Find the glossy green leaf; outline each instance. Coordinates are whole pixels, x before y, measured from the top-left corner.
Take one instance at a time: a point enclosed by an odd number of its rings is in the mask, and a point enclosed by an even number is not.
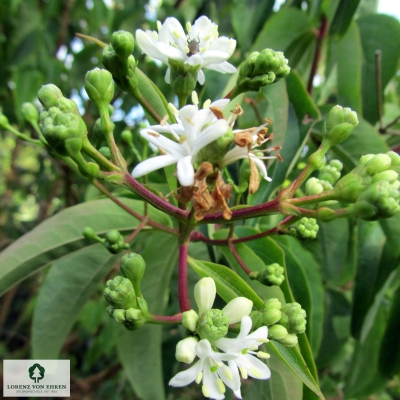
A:
[[[123,365],[125,373],[134,390],[139,398],[144,400],[165,399],[162,369],[161,347],[162,335],[162,325],[146,325],[135,331],[128,331],[122,325],[116,324],[115,330],[118,354]],[[157,232],[146,235],[140,245],[144,248],[140,253],[146,262],[146,272],[142,282],[142,292],[148,304],[150,312],[161,316],[166,305],[167,295],[172,272],[177,266],[177,251],[176,238],[165,233]]]
[[[58,359],[63,345],[69,333],[79,316],[79,312],[118,259],[120,255],[111,255],[101,244],[96,244],[67,256],[53,264],[42,285],[34,312],[32,330],[32,359]]]
[[[382,74],[382,92],[396,72],[400,53],[400,22],[394,17],[381,14],[372,14],[359,18],[357,22],[360,30],[360,34],[364,55],[363,80],[363,114],[366,120],[373,124],[377,123],[378,117],[378,104],[375,73],[376,69],[375,60],[375,52],[380,49],[382,56],[381,68]]]
[[[357,262],[357,273],[355,281],[354,302],[351,328],[353,336],[359,338],[363,322],[368,310],[373,303],[376,292],[376,287],[375,285],[381,259],[383,247],[385,243],[385,238],[378,222],[373,222],[359,221],[358,235]]]
[[[229,268],[222,265],[204,261],[195,260],[189,257],[188,260],[189,265],[194,269],[199,276],[204,277],[211,277],[215,280],[218,295],[225,301],[228,302],[236,297],[242,296],[247,298],[252,301],[255,308],[259,309],[263,306],[264,302],[252,289],[249,285],[240,278],[238,274],[237,274]]]
[[[0,263],[2,267],[0,271],[0,295],[11,287],[35,272],[40,268],[50,264],[63,257],[91,244],[83,238],[82,231],[87,226],[92,227],[97,234],[103,234],[111,229],[116,229],[122,232],[130,232],[138,226],[138,220],[130,215],[110,200],[104,199],[80,204],[62,211],[45,221],[30,232],[16,241],[0,254]],[[149,206],[150,218],[162,224],[170,226],[171,222],[168,216]],[[141,214],[144,209],[144,203],[136,200],[123,199],[124,204]]]
[[[284,8],[267,20],[263,28],[257,37],[250,51],[260,51],[266,48],[271,48],[276,51],[285,51],[288,46],[297,38],[306,32],[311,28],[311,24],[307,14],[295,8],[292,7],[288,8]]]
[[[340,0],[340,1],[336,9],[336,11],[332,21],[330,25],[329,32],[330,35],[337,35],[341,36],[345,34],[351,23],[353,19],[355,13],[360,2],[360,0]]]

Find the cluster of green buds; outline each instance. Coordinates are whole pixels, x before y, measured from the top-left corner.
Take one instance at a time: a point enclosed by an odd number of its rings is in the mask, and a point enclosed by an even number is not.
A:
[[[252,52],[244,62],[239,67],[239,73],[236,84],[234,96],[247,91],[257,91],[263,87],[270,84],[275,83],[289,74],[290,68],[288,65],[288,61],[282,52],[276,52],[271,49],[265,49],[260,52]]]
[[[134,49],[135,43],[133,35],[129,32],[125,31],[117,31],[112,34],[111,43],[104,48],[103,51],[102,61],[104,66],[111,74],[117,86],[122,90],[131,94],[135,95],[138,89],[137,68],[136,70],[137,63],[132,54]]]
[[[122,276],[117,276],[107,282],[104,291],[105,300],[110,304],[107,308],[107,312],[119,323],[123,324],[127,329],[132,330],[138,329],[146,323],[150,318],[146,301],[142,295],[140,285],[145,272],[146,264],[142,257],[138,254],[134,253],[130,253],[125,255],[121,260],[121,270]]]
[[[319,228],[317,221],[313,218],[302,217],[295,225],[289,228],[289,233],[294,236],[300,239],[315,239],[317,235]]]
[[[368,155],[362,156],[358,165],[348,174],[339,180],[332,191],[332,195],[338,200],[347,203],[354,203],[351,208],[354,214],[358,217],[365,220],[375,220],[381,218],[388,218],[397,213],[400,209],[399,201],[400,197],[399,189],[400,185],[399,176],[398,172],[400,168],[400,156],[396,153],[391,151],[386,154]]]
[[[261,271],[254,271],[249,274],[250,279],[256,280],[265,285],[270,286],[280,286],[285,279],[284,268],[277,263],[274,263],[267,266]]]
[[[87,239],[95,241],[101,243],[111,254],[116,254],[124,250],[129,249],[129,244],[124,242],[124,238],[119,231],[115,230],[111,230],[107,232],[104,238],[102,238],[96,234],[92,227],[86,227],[83,232],[83,236]]]
[[[292,303],[288,303],[282,306],[280,300],[273,298],[265,302],[263,309],[261,310],[262,314],[262,323],[268,326],[268,337],[288,347],[294,347],[298,342],[297,335],[305,332],[306,326],[306,313],[304,309],[302,309],[300,304],[296,302]]]

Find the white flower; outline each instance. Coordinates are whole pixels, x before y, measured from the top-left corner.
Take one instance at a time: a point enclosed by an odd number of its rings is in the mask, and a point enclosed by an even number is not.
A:
[[[278,157],[274,156],[261,156],[255,155],[252,151],[266,142],[272,138],[270,137],[261,140],[259,134],[267,124],[267,123],[257,128],[251,135],[252,137],[252,143],[248,146],[239,146],[237,145],[232,149],[226,153],[222,161],[221,170],[228,165],[231,164],[240,159],[248,158],[250,162],[255,164],[262,175],[267,181],[273,180],[268,176],[266,166],[262,160],[269,159],[274,159]],[[235,135],[239,135],[244,131],[238,130],[233,132]],[[268,151],[276,150],[276,148],[268,149]]]
[[[241,326],[239,335],[235,339],[223,338],[217,340],[213,342],[216,347],[231,356],[235,354],[236,358],[230,358],[228,362],[231,372],[239,370],[243,379],[247,379],[250,376],[257,379],[269,379],[271,375],[270,368],[257,358],[269,358],[269,354],[259,351],[255,352],[261,344],[268,342],[268,329],[265,325],[259,328],[251,334],[252,321],[249,316],[244,316],[241,321]],[[240,388],[234,392],[235,396],[241,398]]]
[[[175,387],[179,387],[186,386],[194,381],[198,384],[203,381],[202,390],[204,396],[214,399],[225,399],[224,394],[226,390],[225,385],[235,392],[240,392],[240,376],[236,367],[230,368],[221,361],[228,361],[236,358],[236,354],[227,354],[214,352],[209,341],[203,338],[196,346],[195,351],[199,359],[193,366],[186,370],[178,373],[170,380],[169,385]]]
[[[176,348],[175,356],[178,361],[183,362],[188,364],[192,363],[195,357],[196,357],[195,348],[199,341],[197,338],[190,336],[178,342]]]
[[[181,25],[177,19],[172,17],[166,19],[162,25],[158,22],[158,32],[147,30],[148,31],[136,30],[136,40],[143,52],[150,56],[163,62],[170,67],[168,60],[171,59],[180,61],[189,66],[200,66],[197,77],[199,83],[204,84],[205,78],[202,69],[206,68],[218,71],[224,73],[232,73],[236,72],[236,68],[225,60],[230,58],[236,46],[236,40],[225,37],[218,37],[218,26],[205,16],[202,16],[195,21],[193,27],[189,22],[186,24],[187,36]],[[168,68],[165,79],[170,84],[170,68]]]
[[[194,168],[193,166],[196,162],[196,155],[202,148],[225,134],[229,128],[228,122],[224,119],[218,119],[209,108],[199,109],[197,105],[188,105],[179,110],[176,115],[177,123],[173,124],[155,125],[145,129],[141,130],[140,134],[144,138],[157,148],[158,148],[163,155],[157,156],[146,160],[138,164],[132,172],[132,176],[135,178],[145,175],[152,171],[177,163],[177,176],[179,181],[182,186],[192,186],[194,183]],[[211,104],[210,106],[223,108],[228,104],[229,100],[220,100]],[[169,133],[175,140],[175,141],[164,136],[160,133]]]
[[[198,310],[198,314],[201,318],[201,315],[212,308],[216,295],[216,288],[214,280],[210,277],[206,277],[201,279],[195,286],[194,291],[194,295]],[[222,313],[228,318],[230,325],[241,321],[242,317],[249,315],[252,309],[253,303],[252,301],[244,297],[237,297],[232,300],[222,309]],[[185,314],[189,312],[192,317],[193,310],[191,310],[183,313],[183,324],[185,320]],[[194,331],[193,325],[188,326],[184,325],[185,327]]]

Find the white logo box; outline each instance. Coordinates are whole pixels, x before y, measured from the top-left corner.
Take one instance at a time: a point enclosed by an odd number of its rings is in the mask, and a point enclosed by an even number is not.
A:
[[[70,360],[3,360],[3,397],[70,397]]]

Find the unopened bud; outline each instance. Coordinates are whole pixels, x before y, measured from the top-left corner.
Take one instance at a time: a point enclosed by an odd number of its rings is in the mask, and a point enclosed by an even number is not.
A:
[[[24,119],[28,122],[32,124],[36,124],[37,123],[39,118],[39,114],[38,110],[32,103],[26,102],[22,104],[21,108],[21,112]]]
[[[122,275],[127,278],[132,282],[136,284],[136,283],[140,283],[145,273],[146,268],[146,264],[142,256],[136,253],[130,253],[123,256],[121,260],[121,265],[120,267]]]
[[[196,330],[196,327],[199,320],[199,316],[194,310],[190,310],[182,313],[182,325],[186,328],[193,332],[197,331]]]
[[[289,333],[287,336],[280,340],[278,342],[287,347],[293,347],[297,345],[298,341],[297,335]]]
[[[111,43],[114,50],[121,62],[124,63],[133,52],[134,48],[134,39],[133,35],[129,32],[121,30],[122,31],[117,31],[112,34]]]
[[[188,364],[192,363],[196,356],[195,348],[198,342],[198,339],[194,337],[187,337],[177,343],[175,355],[176,359],[180,362],[183,362]]]
[[[277,285],[277,286],[281,285],[285,278],[284,273],[284,269],[278,263],[274,263],[269,265],[264,269],[262,271],[249,273],[249,277],[252,279],[255,279],[265,285],[270,286]]]
[[[50,109],[49,108],[57,106],[57,100],[63,96],[61,91],[56,85],[52,84],[48,84],[43,86],[42,86],[40,90],[38,92],[38,96],[39,100],[46,110]]]
[[[114,93],[114,85],[111,73],[103,69],[95,68],[87,73],[85,77],[85,89],[91,101],[95,103],[98,108],[107,107],[111,101],[113,97]]]
[[[212,342],[225,336],[228,331],[229,321],[228,317],[225,316],[221,310],[212,309],[203,313],[200,318],[196,331],[199,336],[203,339],[206,339]]]
[[[277,340],[278,341],[284,338],[288,335],[288,332],[286,328],[281,325],[277,324],[273,325],[268,328],[268,338],[273,340]]]

